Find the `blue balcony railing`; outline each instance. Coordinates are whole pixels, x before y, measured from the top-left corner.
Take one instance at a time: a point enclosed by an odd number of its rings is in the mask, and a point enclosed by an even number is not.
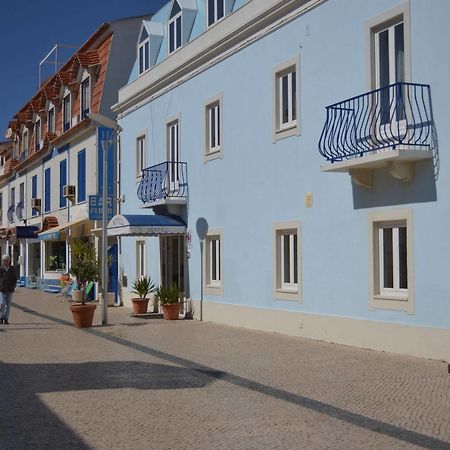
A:
[[[167,161],[142,170],[142,178],[138,186],[137,195],[140,200],[145,203],[150,203],[164,199],[178,199],[183,200],[187,199],[188,195],[187,168],[187,163],[183,162],[173,162]]]
[[[9,222],[12,223],[14,222],[14,214],[15,208],[14,204],[10,206],[9,207],[7,211],[7,217]]]
[[[351,158],[382,150],[395,149],[399,147],[416,150],[434,150],[436,143],[436,136],[433,117],[430,89],[429,85],[406,83],[396,83],[349,99],[326,107],[327,113],[326,121],[319,142],[319,151],[328,161],[333,162]]]

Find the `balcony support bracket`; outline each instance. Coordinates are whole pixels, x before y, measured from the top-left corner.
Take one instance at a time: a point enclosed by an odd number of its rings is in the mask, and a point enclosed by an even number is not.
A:
[[[391,161],[388,166],[390,175],[394,178],[403,182],[410,182],[413,177],[413,163],[409,161]]]
[[[371,169],[350,169],[349,172],[350,175],[353,183],[358,186],[364,187],[364,188],[368,189],[372,188],[373,184],[373,170]]]

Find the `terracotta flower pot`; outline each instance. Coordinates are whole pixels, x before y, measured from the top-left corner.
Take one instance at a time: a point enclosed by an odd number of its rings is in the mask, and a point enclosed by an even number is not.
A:
[[[179,318],[180,304],[181,303],[177,303],[173,304],[163,304],[162,307],[163,312],[163,316],[165,320],[176,320]]]
[[[149,300],[148,298],[143,299],[137,298],[132,298],[133,312],[135,314],[143,314],[147,313],[148,304]]]
[[[86,305],[78,304],[74,304],[69,307],[73,315],[74,325],[78,328],[87,328],[92,326],[94,313],[96,308],[96,304],[84,304]]]

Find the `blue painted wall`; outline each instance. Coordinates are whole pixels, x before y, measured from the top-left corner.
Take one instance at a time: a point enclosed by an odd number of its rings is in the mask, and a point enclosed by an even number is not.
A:
[[[166,160],[165,125],[167,118],[180,113],[181,160],[188,162],[189,190],[188,225],[193,235],[193,246],[189,263],[191,298],[200,298],[200,253],[194,224],[199,217],[205,217],[211,228],[220,228],[223,234],[224,258],[224,296],[205,296],[208,301],[409,324],[450,328],[450,310],[448,276],[450,272],[449,205],[446,194],[450,191],[450,128],[446,125],[450,112],[450,95],[447,87],[450,64],[447,55],[447,43],[441,33],[450,14],[450,4],[444,0],[433,1],[411,0],[412,82],[431,84],[434,113],[439,141],[440,170],[436,180],[430,161],[416,164],[414,182],[406,184],[393,180],[385,170],[376,171],[373,189],[369,191],[353,186],[348,174],[322,173],[319,167],[326,162],[316,149],[325,118],[325,106],[368,91],[366,75],[365,21],[405,2],[394,0],[365,1],[355,0],[331,0],[249,46],[122,119],[122,190],[127,198],[121,213],[142,213],[136,196],[135,161],[135,138],[146,128],[148,132],[148,166]],[[397,311],[368,311],[368,212],[402,208],[413,208],[413,242],[415,286],[415,315]],[[302,271],[301,278],[302,304],[272,299],[272,223],[299,219],[301,223]],[[274,67],[296,56],[300,58],[301,110],[301,134],[272,143],[272,75]],[[219,93],[223,93],[223,158],[204,164],[204,102]],[[135,258],[134,240],[129,238],[123,241],[123,265],[130,280],[134,278]],[[158,280],[159,266],[156,239],[152,237],[148,258],[149,275]],[[304,195],[310,191],[314,197],[313,209],[304,208]]]

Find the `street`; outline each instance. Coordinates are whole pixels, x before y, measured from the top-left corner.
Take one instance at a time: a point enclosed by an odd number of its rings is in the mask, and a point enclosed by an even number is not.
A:
[[[186,320],[170,322],[161,320],[132,318],[128,308],[109,308],[110,327],[100,327],[100,306],[96,310],[93,329],[81,330],[73,328],[68,302],[54,295],[22,288],[14,294],[9,325],[2,325],[0,331],[0,373],[1,387],[0,450],[40,449],[283,449],[386,449],[415,448],[450,449],[450,377],[446,363],[359,349],[310,340]]]

